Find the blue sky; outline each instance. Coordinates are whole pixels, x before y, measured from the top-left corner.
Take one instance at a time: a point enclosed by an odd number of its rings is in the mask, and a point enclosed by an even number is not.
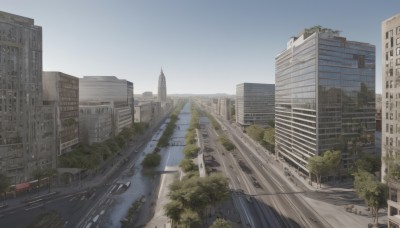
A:
[[[304,28],[316,25],[320,25],[342,31],[342,35],[351,40],[370,43],[376,45],[377,92],[381,92],[381,48],[380,39],[381,21],[400,12],[400,2],[393,0],[384,1],[346,0],[329,1],[325,0],[290,1],[284,0],[257,1],[217,0],[171,0],[113,1],[91,0],[83,1],[71,0],[67,1],[41,0],[0,0],[0,10],[35,19],[35,24],[43,27],[43,70],[60,71],[79,77],[86,75],[112,75],[132,81],[135,85],[135,93],[150,91],[156,93],[158,77],[162,65],[166,76],[168,93],[196,93],[200,94],[215,93],[235,94],[235,85],[243,82],[274,83],[274,57],[284,49],[290,37],[296,35]]]

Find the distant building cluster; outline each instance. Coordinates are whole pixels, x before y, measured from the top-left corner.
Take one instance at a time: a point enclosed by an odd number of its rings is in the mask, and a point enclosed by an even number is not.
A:
[[[101,142],[119,134],[124,128],[131,127],[133,122],[145,122],[154,124],[172,109],[172,101],[167,99],[166,88],[166,79],[162,71],[159,81],[159,92],[157,102],[151,92],[143,93],[143,99],[135,104],[133,92],[134,87],[132,82],[112,76],[86,76],[80,78],[60,72],[42,72],[42,28],[34,24],[33,19],[2,12],[0,13],[0,157],[0,172],[10,178],[12,184],[17,184],[31,180],[33,171],[42,169],[57,168],[57,157],[69,152],[80,143],[89,144]]]

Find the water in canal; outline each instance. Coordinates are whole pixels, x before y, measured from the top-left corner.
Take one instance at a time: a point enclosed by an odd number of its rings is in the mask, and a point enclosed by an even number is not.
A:
[[[166,126],[166,123],[164,123],[146,146],[139,158],[134,164],[134,175],[130,177],[126,175],[120,178],[121,183],[131,182],[131,187],[129,188],[122,194],[113,196],[114,200],[115,200],[111,207],[107,208],[108,222],[102,224],[105,227],[119,227],[121,226],[120,222],[126,215],[129,209],[134,202],[144,196],[146,197],[146,200],[152,200],[149,198],[158,192],[153,186],[158,186],[159,179],[149,175],[142,173],[142,168],[141,163],[146,155],[147,154],[152,152],[156,146],[159,139]],[[191,118],[191,105],[190,102],[184,106],[179,115],[175,130],[170,140],[170,146],[162,149],[160,152],[162,156],[162,160],[159,166],[154,169],[157,171],[171,170],[172,167],[177,167],[184,156],[183,152],[185,137]]]

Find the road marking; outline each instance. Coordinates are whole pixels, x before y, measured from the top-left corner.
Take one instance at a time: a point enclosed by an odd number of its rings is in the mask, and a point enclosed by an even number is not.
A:
[[[23,209],[26,211],[27,211],[40,207],[44,205],[42,204],[39,205],[34,207]]]

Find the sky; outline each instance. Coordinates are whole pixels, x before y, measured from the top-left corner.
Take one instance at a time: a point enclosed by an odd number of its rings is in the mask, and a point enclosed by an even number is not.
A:
[[[100,0],[66,0],[62,1],[46,0],[0,0],[0,10],[34,19],[36,24],[43,28],[43,71],[59,71],[78,77],[86,75],[111,75],[132,81],[134,85],[135,94],[151,91],[157,94],[157,85],[161,67],[166,77],[168,94],[186,93],[197,94],[227,93],[235,94],[236,84],[245,82],[264,83],[275,83],[275,56],[284,50],[290,37],[298,35],[304,28],[319,25],[341,31],[341,35],[350,40],[365,42],[376,45],[376,92],[381,94],[381,22],[386,19],[400,12],[400,4],[398,0],[373,1],[357,0],[308,0],[304,1],[288,0],[179,0],[116,0],[112,1]]]

